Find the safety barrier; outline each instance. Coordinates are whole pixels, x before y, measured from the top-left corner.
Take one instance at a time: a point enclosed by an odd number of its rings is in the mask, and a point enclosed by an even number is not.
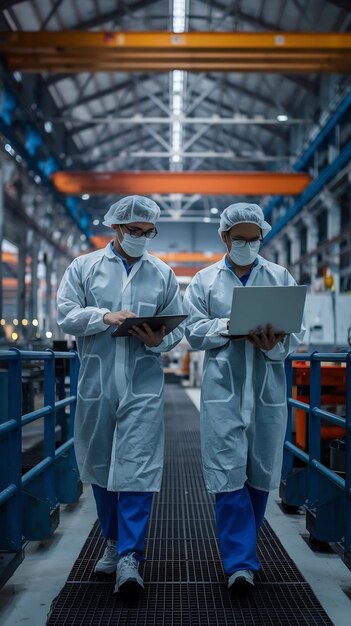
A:
[[[284,451],[284,458],[280,491],[283,508],[288,512],[301,505],[306,506],[306,526],[314,542],[338,542],[343,545],[345,562],[351,570],[351,352],[345,353],[325,354],[316,352],[311,354],[293,354],[286,361],[287,392],[288,400],[288,421]],[[346,376],[345,417],[321,409],[321,363],[327,363],[346,364]],[[342,472],[330,469],[321,458],[321,419],[345,430],[345,465]],[[293,380],[293,361],[305,361],[310,364],[310,400],[308,404],[292,398]],[[300,409],[308,413],[308,450],[304,451],[293,443],[292,413],[294,408]]]
[[[73,432],[74,418],[77,396],[77,383],[79,367],[79,360],[76,352],[32,351],[22,351],[14,349],[0,351],[0,361],[3,365],[2,373],[2,392],[0,420],[0,587],[8,579],[24,557],[24,546],[26,541],[45,539],[53,533],[59,522],[59,503],[75,503],[79,498],[82,491],[73,448]],[[22,397],[23,365],[25,361],[38,362],[43,366],[43,407],[22,415]],[[22,427],[44,417],[42,459],[22,475]],[[57,415],[61,415],[61,423],[65,407],[69,407],[69,415],[66,415],[66,427],[61,427],[61,445],[55,449]],[[69,360],[69,396],[65,398],[65,367],[61,366]]]

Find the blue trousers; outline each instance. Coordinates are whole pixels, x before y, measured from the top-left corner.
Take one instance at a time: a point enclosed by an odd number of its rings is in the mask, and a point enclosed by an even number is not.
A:
[[[113,492],[109,491],[105,488],[93,484],[92,487],[95,499],[99,521],[104,539],[118,540],[117,552],[120,557],[134,551],[136,557],[142,561],[145,541],[151,509],[152,504],[153,492]]]
[[[246,483],[243,488],[236,491],[216,494],[216,516],[219,544],[225,573],[229,575],[239,570],[259,571],[260,565],[256,551],[257,536],[263,520],[269,492],[257,490]]]

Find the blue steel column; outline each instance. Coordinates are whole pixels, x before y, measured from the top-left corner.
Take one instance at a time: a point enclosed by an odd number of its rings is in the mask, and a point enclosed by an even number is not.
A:
[[[291,357],[288,357],[285,362],[285,371],[287,387],[287,397],[288,399],[292,397],[292,385],[293,363]],[[286,480],[288,474],[292,471],[293,467],[293,456],[291,452],[284,448],[283,464],[282,469],[282,479]],[[287,420],[287,426],[285,438],[285,441],[292,442],[292,407],[288,401],[287,410],[288,417]]]
[[[315,352],[311,354],[310,373],[310,396],[309,425],[308,429],[309,437],[308,448],[310,461],[313,459],[320,462],[321,456],[320,429],[320,417],[313,414],[313,409],[317,407],[320,408],[321,390],[321,364],[315,357],[319,354]],[[313,508],[319,498],[319,487],[320,483],[318,471],[311,464],[309,465],[308,492],[308,506]]]
[[[21,425],[22,403],[21,401],[22,369],[21,355],[19,349],[11,349],[10,351],[16,353],[16,359],[9,359],[9,383],[8,416],[10,420],[15,420],[17,424],[16,428],[8,433],[8,439],[7,454],[1,455],[0,462],[0,474],[2,478],[8,485],[13,484],[16,488],[16,492],[6,504],[7,510],[7,535],[4,539],[8,544],[6,547],[1,541],[1,548],[10,551],[17,551],[22,549],[22,517],[21,494],[21,476],[22,462],[21,439]]]
[[[55,355],[53,350],[48,349],[46,352],[50,353],[50,359],[44,361],[44,406],[51,406],[51,412],[45,416],[44,429],[44,458],[50,457],[53,462],[51,466],[45,468],[44,474],[44,478],[46,489],[46,494],[52,506],[56,506],[57,500],[55,494],[54,462],[55,456],[55,419],[56,415],[55,406]]]
[[[3,185],[3,173],[0,164],[0,318],[4,317],[3,316],[3,273],[2,252],[3,232],[4,228],[4,208]]]
[[[44,310],[45,314],[44,321],[44,327],[45,331],[52,331],[52,312],[51,308],[52,288],[51,284],[52,270],[52,259],[50,254],[46,252],[46,261],[45,265],[46,271],[46,286],[45,301]]]
[[[17,316],[20,321],[26,317],[26,287],[25,283],[26,263],[26,252],[27,248],[26,243],[26,237],[25,233],[21,233],[21,236],[19,244],[18,263],[18,270],[17,293]]]
[[[346,500],[345,504],[346,512],[345,549],[345,556],[348,567],[351,567],[351,352],[348,352],[346,360],[346,465],[345,486]]]
[[[70,396],[75,396],[77,399],[77,389],[79,368],[80,364],[79,359],[77,352],[75,352],[75,358],[70,360]],[[74,431],[74,422],[76,407],[76,400],[70,404],[70,411],[69,434],[69,438],[73,437]]]

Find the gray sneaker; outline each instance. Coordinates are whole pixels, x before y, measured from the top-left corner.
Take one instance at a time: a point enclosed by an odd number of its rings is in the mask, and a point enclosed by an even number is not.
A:
[[[229,578],[228,583],[228,587],[229,591],[238,594],[244,594],[249,592],[253,590],[254,586],[254,573],[249,570],[240,570],[233,573]]]
[[[118,559],[117,550],[117,542],[109,539],[103,555],[96,565],[94,571],[97,573],[101,573],[110,574],[115,572],[117,568]]]
[[[119,558],[118,565],[117,564],[116,583],[114,593],[120,592],[126,595],[131,595],[139,593],[140,591],[144,589],[144,582],[138,571],[139,562],[134,555],[136,553],[131,553]]]

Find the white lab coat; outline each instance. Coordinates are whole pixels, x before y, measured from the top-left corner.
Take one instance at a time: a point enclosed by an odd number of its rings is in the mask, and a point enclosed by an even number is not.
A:
[[[219,334],[227,331],[227,322],[230,315],[233,287],[242,285],[239,279],[226,265],[224,257],[221,261],[202,270],[195,276],[185,293],[184,300],[185,312],[189,315],[186,327],[186,337],[193,348],[206,351],[203,372],[200,415],[202,459],[206,486],[210,492],[229,492],[242,488],[246,480],[256,489],[271,490],[278,486],[280,478],[287,413],[284,360],[302,340],[304,331],[297,335],[290,335],[270,351],[265,352],[255,347],[247,340],[231,341]],[[286,269],[258,256],[258,263],[253,268],[245,288],[255,285],[295,285],[295,281]]]
[[[163,372],[159,357],[161,352],[170,350],[180,341],[184,333],[183,324],[166,336],[158,347],[148,348],[137,338],[111,338],[114,327],[103,323],[104,314],[111,311],[128,310],[140,316],[183,314],[178,284],[172,270],[165,263],[145,252],[139,261],[135,263],[128,277],[122,260],[112,252],[110,242],[105,248],[76,258],[66,270],[58,291],[58,323],[63,331],[76,336],[80,365],[74,435],[76,456],[82,481],[93,483],[112,491],[159,491],[163,466]]]

